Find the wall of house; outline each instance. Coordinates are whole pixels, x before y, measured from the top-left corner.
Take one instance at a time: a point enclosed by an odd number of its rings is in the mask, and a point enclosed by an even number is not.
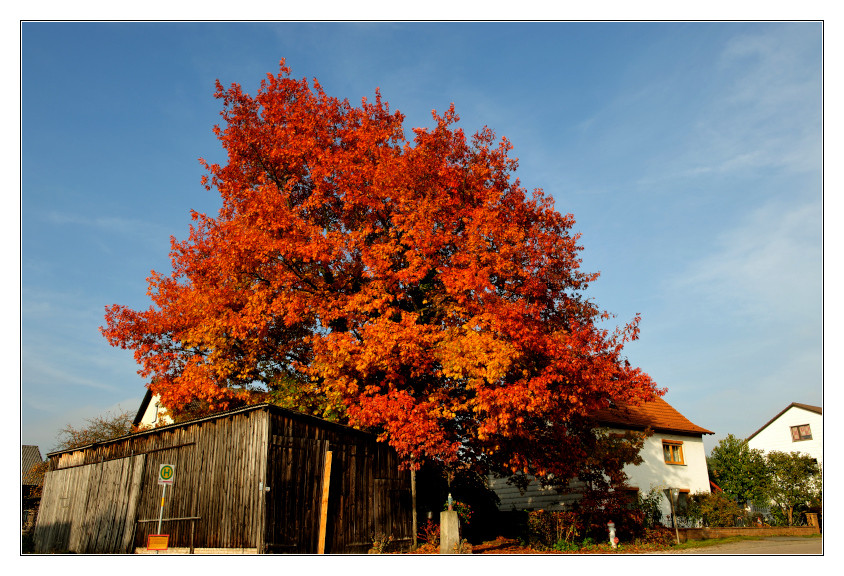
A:
[[[642,496],[654,488],[663,489],[668,487],[675,488],[694,494],[700,492],[710,493],[709,480],[706,464],[705,450],[701,436],[690,436],[657,432],[647,439],[640,453],[644,461],[639,466],[627,465],[624,470],[628,477],[630,486],[638,488]],[[525,491],[520,491],[517,486],[507,483],[507,479],[489,476],[489,484],[500,499],[499,509],[503,511],[520,510],[567,510],[580,497],[575,491],[584,484],[575,482],[570,485],[568,490],[562,491],[552,487],[543,487],[533,478]],[[663,440],[682,442],[684,460],[684,464],[666,464],[663,457]],[[663,497],[661,504],[663,516],[666,517],[671,513],[669,501]],[[610,432],[623,433],[621,429]]]
[[[498,508],[502,511],[545,510],[565,510],[570,509],[572,504],[580,498],[578,490],[583,488],[583,483],[575,481],[569,484],[569,488],[565,491],[552,487],[542,487],[535,478],[531,477],[530,482],[524,491],[520,490],[515,484],[508,484],[507,478],[500,478],[490,475],[488,479],[489,487],[494,490],[500,500]]]
[[[139,428],[150,428],[159,425],[165,425],[172,424],[173,422],[172,418],[163,413],[163,408],[160,404],[160,395],[154,395],[151,399],[147,407],[141,420],[138,424]]]
[[[759,449],[765,452],[775,451],[790,452],[796,451],[807,454],[816,459],[822,466],[823,450],[823,415],[794,406],[793,406],[747,442],[750,449]],[[791,426],[810,424],[812,435],[812,440],[792,441]]]
[[[652,489],[677,488],[692,494],[700,492],[710,493],[705,450],[701,436],[692,436],[655,432],[645,443],[640,454],[644,461],[637,466],[627,465],[624,470],[628,477],[630,486],[638,488],[641,494],[645,495]],[[663,454],[663,440],[682,442],[684,464],[666,464]],[[670,515],[670,504],[665,497],[660,503],[664,517]]]

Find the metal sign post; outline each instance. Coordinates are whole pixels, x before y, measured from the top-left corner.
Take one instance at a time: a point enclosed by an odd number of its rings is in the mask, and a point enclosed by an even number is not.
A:
[[[160,535],[161,533],[163,517],[163,512],[165,497],[166,489],[166,485],[163,485],[161,501],[160,507],[158,524],[158,528],[156,533]]]
[[[161,535],[162,531],[163,512],[165,499],[166,489],[168,485],[172,485],[174,483],[175,473],[175,467],[171,464],[161,464],[159,469],[158,484],[162,486],[162,494],[159,514],[157,535]]]
[[[673,489],[667,487],[664,491],[669,501],[670,505],[671,514],[675,531],[675,535],[678,546],[680,543],[678,528],[676,517],[676,507],[677,497],[679,493],[679,490],[675,488]]]

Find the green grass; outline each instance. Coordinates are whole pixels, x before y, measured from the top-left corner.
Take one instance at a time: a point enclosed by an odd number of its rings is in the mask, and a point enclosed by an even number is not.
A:
[[[695,549],[736,542],[758,540],[764,539],[771,536],[765,536],[758,535],[754,536],[734,536],[719,538],[715,538],[703,540],[690,540],[680,544],[673,545],[668,549],[673,550]],[[820,534],[813,534],[799,537],[810,538],[821,538]]]
[[[678,544],[673,545],[669,548],[672,550],[678,550],[702,548],[734,542],[758,540],[764,539],[760,536],[729,536],[731,537],[715,538],[700,540],[691,540]]]

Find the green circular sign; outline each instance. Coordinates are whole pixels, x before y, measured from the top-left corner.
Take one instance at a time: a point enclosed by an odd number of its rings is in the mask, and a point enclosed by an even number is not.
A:
[[[163,480],[171,480],[174,474],[174,468],[170,465],[162,465],[160,469],[160,478]]]

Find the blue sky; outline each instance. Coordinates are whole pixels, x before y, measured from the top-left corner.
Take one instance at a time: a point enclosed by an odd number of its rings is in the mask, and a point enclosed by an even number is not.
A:
[[[145,391],[130,352],[110,348],[98,331],[107,304],[147,307],[146,278],[151,270],[169,272],[169,236],[187,237],[190,209],[214,214],[219,198],[201,188],[199,157],[222,162],[222,150],[212,133],[221,106],[213,97],[214,82],[239,83],[253,95],[261,79],[285,57],[295,77],[316,77],[328,93],[358,103],[379,88],[384,99],[406,115],[406,128],[431,125],[431,110],[443,111],[452,101],[468,134],[486,125],[512,141],[523,185],[552,195],[560,212],[574,214],[582,238],[584,269],[602,273],[588,293],[621,324],[641,312],[641,340],[628,347],[628,358],[669,390],[665,399],[695,423],[716,432],[706,439],[707,450],[728,433],[747,437],[792,401],[823,405],[823,28],[817,23],[57,23],[23,23],[21,35],[21,442],[51,449],[62,426],[119,409],[136,410]]]

